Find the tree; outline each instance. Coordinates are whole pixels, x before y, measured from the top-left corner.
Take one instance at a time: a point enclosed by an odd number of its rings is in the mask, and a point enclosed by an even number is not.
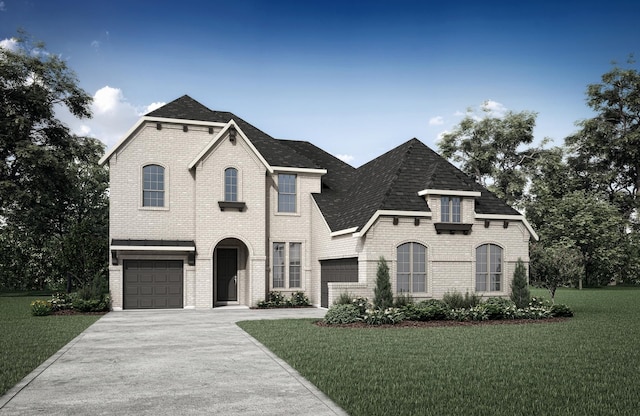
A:
[[[510,298],[515,303],[517,308],[523,308],[527,307],[530,301],[530,293],[527,280],[527,272],[524,263],[520,257],[517,262],[511,286],[511,291]]]
[[[374,291],[374,299],[373,303],[375,308],[382,309],[390,308],[393,304],[393,297],[389,274],[389,269],[386,260],[381,256],[378,262],[376,284]]]
[[[95,139],[72,135],[67,126],[55,117],[56,108],[64,107],[77,117],[90,117],[91,97],[79,87],[76,76],[57,55],[47,53],[43,43],[32,43],[25,34],[21,33],[14,49],[0,48],[0,248],[1,284],[17,288],[40,288],[65,278],[68,272],[75,274],[79,285],[105,269],[107,254],[107,170],[96,163],[104,151],[104,146]]]
[[[461,170],[511,204],[518,204],[522,199],[527,183],[527,175],[525,169],[538,155],[540,148],[521,149],[522,146],[532,144],[537,113],[525,111],[517,113],[511,111],[500,117],[492,116],[486,102],[482,109],[484,113],[481,117],[469,113],[450,133],[444,134],[438,145],[441,154],[446,158],[460,165]]]
[[[558,287],[567,286],[576,282],[584,275],[584,270],[581,252],[575,247],[570,245],[570,243],[564,241],[557,244],[548,246],[538,243],[532,244],[531,248],[530,277],[532,284],[545,288],[549,291],[552,301],[555,302],[555,294]]]
[[[590,192],[582,191],[573,191],[560,198],[545,198],[537,201],[537,209],[544,213],[542,220],[538,225],[538,231],[541,243],[551,246],[563,241],[565,245],[577,248],[581,254],[580,264],[584,266],[584,283],[588,286],[599,286],[607,284],[611,278],[618,278],[627,255],[625,251],[625,227],[626,223],[616,208],[604,198]]]
[[[601,77],[603,82],[589,85],[587,89],[587,102],[589,107],[597,113],[595,117],[579,122],[581,129],[575,134],[566,138],[566,142],[573,154],[569,162],[582,179],[584,188],[607,194],[611,203],[615,204],[626,219],[634,219],[633,213],[637,213],[639,205],[638,193],[640,189],[640,73],[635,69],[615,66]],[[634,64],[631,58],[627,63]]]

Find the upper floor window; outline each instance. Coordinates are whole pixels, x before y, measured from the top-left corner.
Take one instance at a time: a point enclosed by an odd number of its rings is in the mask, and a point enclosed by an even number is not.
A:
[[[278,212],[283,212],[296,213],[296,174],[278,174]]]
[[[148,165],[143,167],[143,207],[165,207],[165,170],[162,166],[156,165]]]
[[[441,222],[461,223],[461,197],[442,196],[441,201]]]
[[[233,168],[227,168],[225,171],[225,177],[224,181],[225,189],[225,202],[236,202],[238,199],[238,182],[237,184],[238,177],[238,173],[237,169]]]
[[[412,242],[400,245],[397,249],[397,292],[426,292],[426,247],[419,243]]]
[[[476,292],[482,292],[501,291],[502,285],[502,261],[503,249],[497,245],[491,244],[485,244],[476,248]]]

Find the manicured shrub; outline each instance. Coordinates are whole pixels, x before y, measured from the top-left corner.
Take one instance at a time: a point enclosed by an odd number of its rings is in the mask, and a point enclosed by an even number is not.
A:
[[[388,266],[384,257],[380,257],[378,263],[376,285],[374,289],[374,297],[373,304],[375,308],[384,309],[391,307],[393,304],[393,296],[392,292]]]
[[[334,300],[333,305],[342,305],[351,304],[352,302],[353,297],[350,293],[346,292],[342,292],[339,296],[339,297]]]
[[[409,304],[403,307],[402,310],[407,320],[420,321],[443,320],[447,318],[447,308],[441,301],[440,304],[426,303],[421,302],[417,304]]]
[[[551,306],[550,313],[552,317],[572,317],[573,313],[571,309],[566,305],[562,304],[555,304]]]
[[[300,291],[299,291],[292,293],[289,302],[292,306],[297,307],[310,306],[311,304],[309,299],[304,292]]]
[[[76,295],[71,297],[72,299],[72,308],[80,312],[101,312],[108,311],[111,305],[110,302],[110,295],[106,294],[107,295],[103,295],[96,299],[84,299],[80,296]]]
[[[53,309],[51,302],[44,300],[36,300],[30,303],[31,311],[32,316],[45,316],[50,315]]]
[[[357,308],[359,309],[360,315],[364,315],[365,311],[370,308],[371,308],[371,305],[366,297],[355,297],[351,300],[351,304]]]
[[[325,315],[324,320],[325,323],[334,325],[339,324],[348,324],[358,322],[362,320],[360,313],[357,307],[351,304],[338,304],[332,306]]]
[[[511,291],[510,298],[515,304],[517,308],[525,308],[528,304],[530,300],[530,292],[528,286],[526,269],[523,261],[519,258],[517,262],[511,286]]]
[[[72,309],[73,306],[72,301],[72,295],[65,293],[61,292],[59,293],[55,293],[52,297],[50,301],[52,305],[52,310],[55,311],[63,310]]]
[[[412,296],[408,293],[403,292],[399,294],[395,297],[394,303],[394,307],[399,308],[403,307],[409,304],[413,304],[414,302]]]
[[[492,297],[486,300],[481,306],[485,311],[487,313],[488,319],[493,320],[507,319],[511,319],[515,316],[516,306],[512,300],[504,298]]]
[[[304,292],[301,291],[293,292],[288,299],[282,292],[274,291],[268,292],[268,294],[266,299],[257,303],[257,308],[276,308],[299,307],[311,306],[311,302]]]
[[[481,302],[481,297],[474,293],[469,294],[469,292],[467,292],[463,295],[455,289],[453,292],[449,292],[445,293],[443,297],[443,301],[447,304],[448,308],[452,309],[469,308],[479,305]]]
[[[447,304],[442,300],[438,299],[427,299],[419,302],[418,301],[418,305],[423,306],[436,306],[441,307],[446,309],[447,308]]]
[[[389,307],[391,308],[381,309],[375,308],[366,310],[363,321],[370,325],[396,324],[404,320],[405,316],[401,309],[397,308]]]

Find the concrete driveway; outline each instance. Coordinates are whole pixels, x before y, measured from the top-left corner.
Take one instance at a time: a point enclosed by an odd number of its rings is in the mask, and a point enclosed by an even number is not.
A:
[[[283,361],[276,357],[261,344],[236,326],[235,322],[242,320],[312,317],[322,317],[326,311],[320,309],[258,310],[231,307],[208,310],[130,311],[108,313],[39,367],[0,399],[0,415],[30,415],[34,414],[59,415],[229,415],[343,415],[347,414]]]

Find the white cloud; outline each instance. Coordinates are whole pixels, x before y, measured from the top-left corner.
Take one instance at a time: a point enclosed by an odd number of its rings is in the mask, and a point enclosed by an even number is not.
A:
[[[93,117],[89,119],[80,120],[71,115],[65,108],[59,108],[58,117],[69,126],[71,132],[78,135],[94,137],[105,143],[110,148],[121,139],[124,134],[133,126],[140,117],[148,112],[165,104],[160,102],[153,103],[148,105],[136,106],[128,102],[122,91],[118,88],[105,86],[94,93],[91,109]]]
[[[100,41],[96,40],[94,40],[91,42],[91,46],[97,51],[100,49],[100,45],[101,45]]]
[[[5,3],[4,1],[0,1],[0,11],[4,11],[6,10]]]
[[[346,154],[336,154],[335,156],[346,163],[351,163],[355,158],[354,156]]]
[[[488,114],[488,116],[500,118],[504,116],[508,111],[506,107],[502,104],[498,102],[491,100],[487,100],[482,104],[481,109]]]
[[[437,140],[438,142],[441,141],[444,135],[450,133],[450,132],[451,131],[445,130],[441,132],[437,135]]]
[[[3,48],[14,52],[18,50],[18,43],[17,39],[13,38],[9,38],[11,39],[4,39],[0,41],[0,48]]]
[[[444,120],[442,116],[438,116],[430,118],[429,123],[429,125],[440,125],[444,124]]]

